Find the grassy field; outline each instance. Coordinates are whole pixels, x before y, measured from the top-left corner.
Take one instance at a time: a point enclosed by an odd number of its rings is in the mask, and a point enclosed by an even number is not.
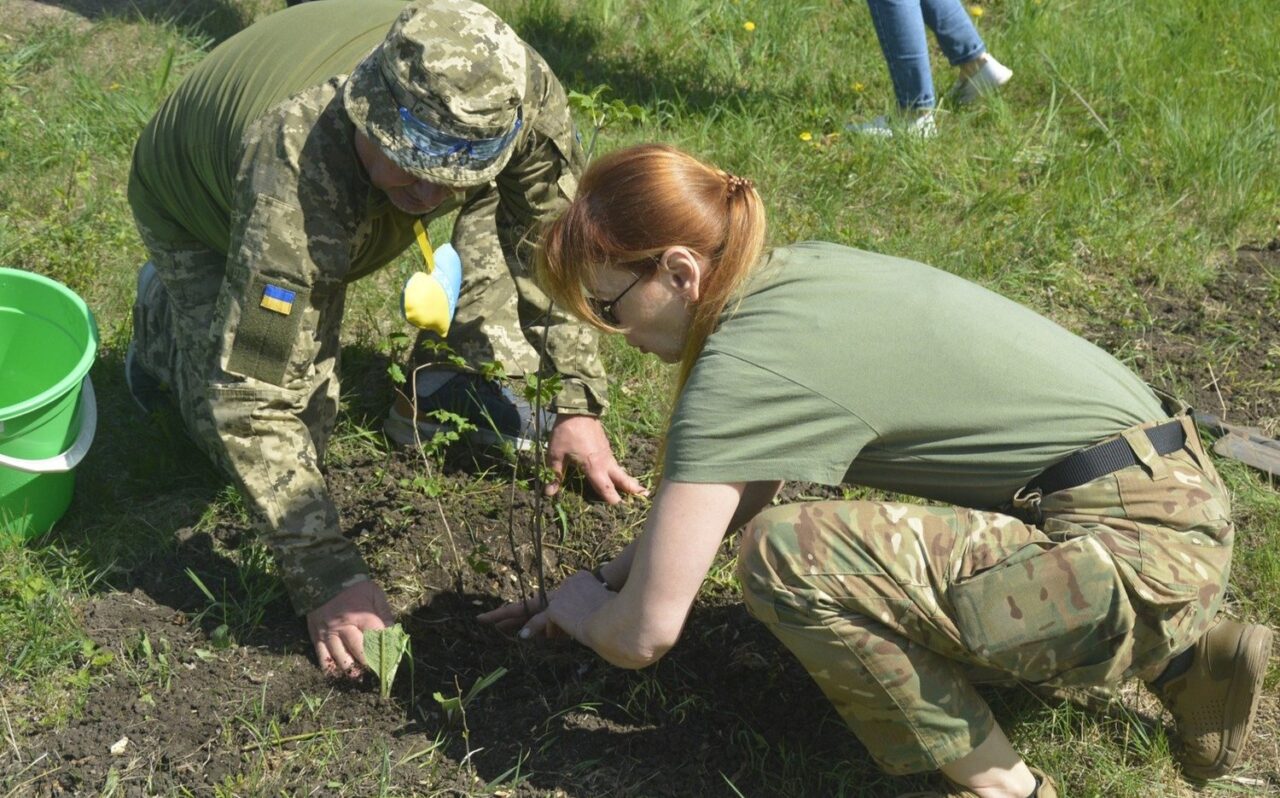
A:
[[[124,196],[131,144],[159,102],[213,45],[283,3],[278,0],[0,0],[0,264],[63,280],[91,304],[103,343],[93,376],[104,421],[69,513],[55,531],[23,548],[0,548],[0,794],[683,795],[882,796],[930,782],[881,777],[794,663],[738,616],[731,568],[719,566],[672,662],[639,674],[614,674],[560,651],[548,672],[485,630],[465,631],[460,652],[432,625],[494,599],[482,588],[509,573],[512,553],[500,532],[514,491],[509,467],[457,469],[444,454],[423,459],[389,449],[379,430],[392,387],[385,370],[406,348],[395,296],[412,262],[404,260],[353,287],[344,332],[344,404],[328,467],[348,518],[377,530],[357,540],[415,634],[416,672],[390,703],[370,703],[369,691],[333,690],[308,671],[304,625],[291,618],[278,582],[235,492],[187,443],[175,417],[140,418],[127,396],[121,375],[136,268],[146,259]],[[990,48],[1016,75],[1002,95],[967,109],[942,108],[937,139],[850,139],[843,125],[886,111],[893,95],[864,5],[826,0],[497,0],[490,4],[547,58],[568,89],[595,89],[645,109],[645,120],[603,129],[599,150],[644,140],[670,141],[755,180],[769,207],[773,243],[819,238],[925,261],[997,289],[1109,348],[1150,380],[1276,435],[1280,430],[1280,258],[1261,250],[1280,236],[1280,24],[1268,0],[1211,5],[1191,0],[995,0],[970,7]],[[1103,715],[1016,692],[993,697],[999,718],[1029,760],[1056,775],[1066,796],[1188,796],[1158,707],[1134,686]],[[1232,612],[1280,627],[1280,492],[1238,463],[1220,462],[1240,517]],[[615,408],[607,425],[633,468],[646,473],[669,392],[664,368],[609,342]],[[549,517],[561,521],[555,561],[561,569],[593,560],[632,534],[644,508],[605,510],[571,494]],[[1204,795],[1280,795],[1280,677],[1273,662],[1254,743],[1238,775],[1203,788]],[[113,757],[106,748],[124,733],[102,720],[108,699],[122,701],[121,723],[203,729],[205,759],[167,757],[164,744]],[[454,695],[500,666],[511,670],[457,723],[446,722],[432,692]],[[625,757],[664,736],[687,742],[661,763]],[[734,693],[695,664],[732,650]],[[72,756],[58,744],[94,729],[92,755]],[[697,768],[706,746],[722,748],[734,765]],[[205,686],[212,696],[180,714],[172,700]],[[528,698],[520,727],[502,717],[502,703]],[[935,78],[944,92],[954,78],[936,55]],[[665,769],[689,779],[687,792],[671,784]],[[518,512],[531,512],[524,483]]]

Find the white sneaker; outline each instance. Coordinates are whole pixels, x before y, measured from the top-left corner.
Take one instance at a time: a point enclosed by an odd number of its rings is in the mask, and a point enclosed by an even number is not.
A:
[[[984,63],[972,74],[959,80],[951,90],[950,95],[953,102],[963,105],[976,101],[984,94],[993,91],[1007,83],[1013,75],[1013,71],[988,54]]]
[[[895,129],[899,130],[908,135],[923,138],[933,138],[937,133],[936,124],[933,113],[927,113],[908,120],[891,119],[885,115],[881,115],[868,122],[847,125],[846,130],[851,133],[886,138],[892,138],[895,134]]]

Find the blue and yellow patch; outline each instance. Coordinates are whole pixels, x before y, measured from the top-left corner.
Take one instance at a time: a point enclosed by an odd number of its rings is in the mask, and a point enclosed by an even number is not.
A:
[[[260,307],[288,316],[291,312],[293,301],[296,296],[295,292],[270,284],[266,284],[260,303]]]

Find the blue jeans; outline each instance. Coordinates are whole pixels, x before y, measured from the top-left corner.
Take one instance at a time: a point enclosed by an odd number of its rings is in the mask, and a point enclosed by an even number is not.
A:
[[[925,26],[933,30],[940,47],[953,67],[968,62],[985,52],[985,45],[959,0],[867,0],[875,30],[888,67],[899,107],[903,109],[933,108],[936,100],[932,81]]]

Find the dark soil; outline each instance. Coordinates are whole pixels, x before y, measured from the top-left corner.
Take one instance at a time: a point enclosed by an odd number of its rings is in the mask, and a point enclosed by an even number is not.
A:
[[[1170,293],[1151,285],[1141,286],[1146,318],[1098,319],[1083,334],[1104,348],[1130,358],[1130,364],[1154,385],[1174,393],[1198,409],[1210,412],[1229,422],[1260,427],[1268,436],[1280,435],[1280,239],[1262,248],[1243,247],[1230,262],[1223,264],[1215,280],[1201,290],[1184,293]]]
[[[680,644],[656,667],[636,673],[612,668],[574,643],[519,643],[473,621],[475,613],[519,596],[532,568],[534,493],[511,489],[509,465],[475,462],[460,452],[444,474],[423,481],[422,461],[408,452],[345,455],[328,476],[344,522],[399,610],[413,641],[413,668],[403,667],[391,700],[381,701],[373,684],[338,684],[322,678],[313,663],[303,624],[279,596],[265,605],[260,623],[234,630],[235,644],[219,649],[213,640],[220,620],[186,574],[188,567],[227,601],[248,604],[262,592],[228,554],[251,545],[243,523],[227,520],[179,529],[175,546],[129,568],[82,610],[87,633],[118,660],[91,688],[85,709],[63,729],[32,723],[19,732],[18,749],[47,759],[27,775],[49,772],[21,788],[35,795],[98,794],[114,782],[122,795],[215,794],[370,794],[384,785],[390,794],[464,795],[502,778],[516,783],[485,794],[589,797],[731,795],[726,779],[747,796],[890,795],[928,782],[882,777],[807,676],[725,586],[704,590]],[[1275,311],[1280,290],[1280,246],[1245,251],[1199,296],[1147,292],[1148,320],[1102,323],[1086,333],[1112,350],[1138,340],[1135,364],[1147,378],[1166,377],[1202,406],[1274,431],[1280,414],[1280,329]],[[570,492],[559,508],[544,507],[546,571],[549,581],[611,555],[638,529],[645,507],[609,508]],[[500,667],[507,673],[466,707],[465,720],[445,718],[433,693],[455,696]],[[644,472],[653,456],[650,443],[636,441],[630,467]],[[1003,713],[1017,712],[1021,697],[996,694]],[[792,486],[797,495],[832,495],[828,489]],[[122,753],[110,748],[127,736]],[[1280,779],[1272,766],[1264,778]]]
[[[348,791],[334,782],[365,777],[385,759],[394,763],[443,739],[429,778],[414,766],[390,770],[392,793],[463,794],[519,765],[520,783],[508,795],[691,795],[726,792],[722,772],[748,795],[795,794],[796,786],[765,785],[746,753],[763,757],[794,749],[865,760],[813,684],[733,597],[715,589],[696,609],[682,644],[657,667],[641,673],[616,670],[572,642],[519,643],[475,621],[474,614],[520,595],[521,574],[511,553],[510,520],[523,568],[530,568],[533,495],[525,489],[512,494],[501,476],[477,479],[467,472],[443,476],[447,493],[438,502],[413,485],[422,463],[407,452],[350,461],[328,475],[344,520],[392,598],[413,641],[413,666],[402,668],[391,701],[381,702],[371,681],[353,685],[326,681],[313,664],[303,625],[281,598],[268,605],[263,621],[232,646],[219,651],[212,641],[220,618],[197,615],[209,605],[184,571],[189,567],[217,592],[241,603],[250,599],[223,547],[245,544],[242,528],[222,524],[209,531],[180,530],[177,550],[131,568],[128,579],[83,608],[83,623],[90,636],[122,664],[93,686],[85,710],[61,730],[28,729],[21,750],[48,754],[56,772],[31,787],[39,795],[97,794],[115,771],[128,794],[171,794],[182,788],[201,795],[235,783],[247,772],[267,771],[254,784],[293,789],[317,787],[322,794]],[[553,576],[596,561],[624,545],[618,533],[641,520],[644,508],[614,510],[571,494],[563,504],[571,527],[562,531],[548,505],[547,572]],[[308,784],[312,761],[294,761],[289,752],[306,741],[261,747],[261,742],[333,729],[335,754]],[[444,717],[432,693],[453,696],[500,667],[509,672],[467,707],[464,724]],[[325,700],[319,712],[307,711],[304,698]],[[120,756],[109,751],[124,736],[129,740]],[[152,654],[139,653],[144,635]]]

